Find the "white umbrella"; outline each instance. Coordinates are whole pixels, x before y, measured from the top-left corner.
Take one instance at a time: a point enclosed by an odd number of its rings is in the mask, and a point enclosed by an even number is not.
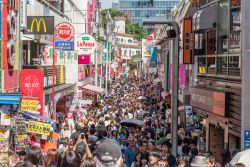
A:
[[[250,149],[246,150],[245,150],[236,154],[231,161],[230,163],[233,167],[236,163],[243,163],[243,164],[247,166],[245,167],[250,167]]]

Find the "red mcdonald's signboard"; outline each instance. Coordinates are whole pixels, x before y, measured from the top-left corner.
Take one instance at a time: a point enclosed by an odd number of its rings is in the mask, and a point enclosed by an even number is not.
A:
[[[44,74],[43,70],[39,69],[23,69],[25,70],[21,70],[21,82],[20,89],[23,94],[23,96],[27,96],[26,97],[38,99],[39,103],[38,108],[38,112],[40,112],[40,115],[43,115],[43,107],[44,81]]]

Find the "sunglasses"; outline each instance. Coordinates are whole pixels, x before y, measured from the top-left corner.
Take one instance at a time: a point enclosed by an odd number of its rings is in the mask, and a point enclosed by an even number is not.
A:
[[[129,140],[129,142],[134,142],[134,140]]]

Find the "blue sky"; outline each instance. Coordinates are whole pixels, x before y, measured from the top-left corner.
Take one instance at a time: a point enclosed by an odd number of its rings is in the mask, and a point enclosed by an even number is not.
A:
[[[112,2],[117,2],[120,0],[101,0],[101,5],[102,9],[111,8],[112,6]]]

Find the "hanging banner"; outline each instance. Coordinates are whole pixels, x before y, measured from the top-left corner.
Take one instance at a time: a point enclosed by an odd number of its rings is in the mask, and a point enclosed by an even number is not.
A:
[[[38,122],[34,121],[29,121],[28,123],[28,127],[27,132],[39,134],[44,135],[49,135],[50,133],[51,124],[47,123]]]
[[[192,19],[190,18],[184,18],[184,24],[183,45],[183,64],[194,64],[194,59],[192,41]]]
[[[179,89],[183,90],[184,89],[186,88],[186,66],[185,64],[181,64],[179,67]],[[172,64],[170,64],[170,89],[172,89]]]
[[[78,64],[89,65],[90,63],[90,55],[78,55]]]
[[[97,45],[96,42],[96,41],[93,36],[86,34],[82,34],[75,38],[75,50],[79,52],[79,54],[84,55],[86,55],[94,53],[95,50]]]
[[[21,104],[21,111],[36,113],[37,113],[37,109],[38,109],[39,102],[38,100],[28,99],[22,99]]]
[[[2,0],[0,0],[0,40],[2,39]],[[1,53],[1,49],[0,51]],[[0,42],[1,42],[2,41],[0,41]]]
[[[154,67],[158,66],[157,65],[157,57],[158,59],[157,51],[157,47],[151,47],[151,54],[150,65]]]
[[[21,83],[20,87],[21,91],[22,92],[24,97],[32,97],[38,100],[38,109],[37,111],[41,114],[39,115],[43,115],[43,102],[44,84],[44,74],[43,70],[39,69],[24,69],[26,70],[21,70]],[[35,106],[33,105],[29,105],[29,107]],[[27,109],[31,110],[33,109],[29,108]],[[26,107],[28,107],[27,105]]]
[[[194,124],[193,117],[193,113],[192,106],[187,106],[183,107],[185,108],[185,118],[186,126],[186,130],[192,130]]]

